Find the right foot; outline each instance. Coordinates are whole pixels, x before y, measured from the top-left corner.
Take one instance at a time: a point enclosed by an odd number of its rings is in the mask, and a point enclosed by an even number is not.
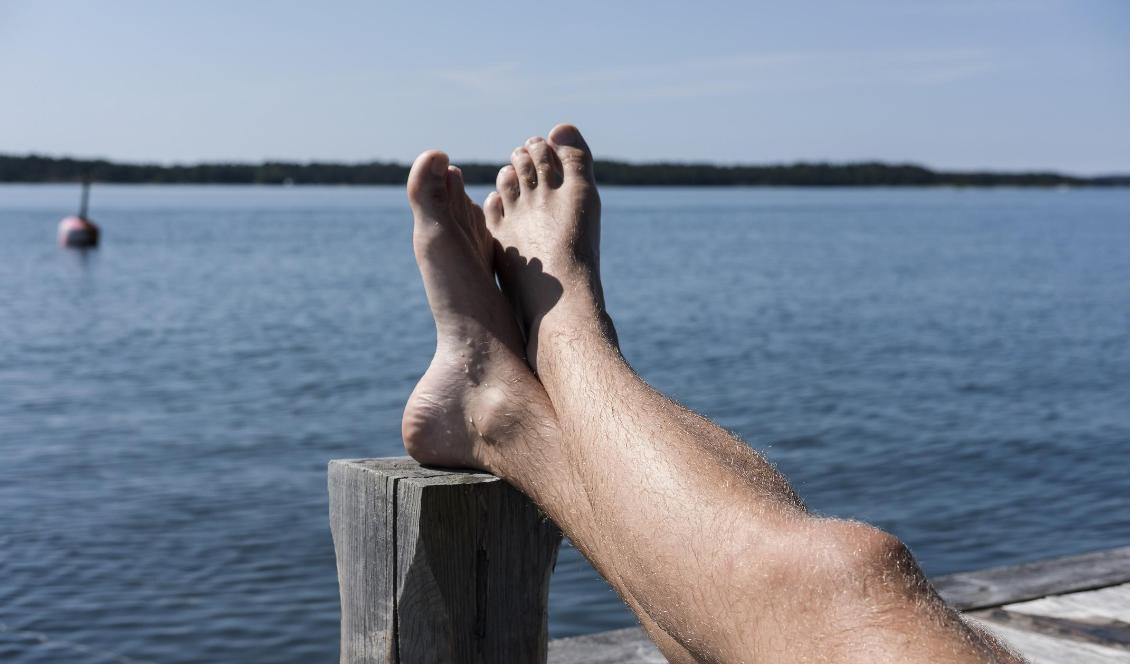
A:
[[[592,154],[580,133],[573,125],[557,125],[545,139],[534,137],[513,151],[510,164],[499,171],[496,187],[484,204],[487,225],[497,242],[499,280],[522,321],[527,334],[527,356],[536,371],[539,343],[544,345],[557,331],[592,329],[615,346],[615,333],[605,312],[599,270],[600,201],[594,178]]]
[[[445,153],[429,150],[415,160],[408,179],[408,196],[414,216],[413,246],[437,328],[437,348],[433,361],[409,398],[403,415],[402,433],[406,449],[420,464],[478,468],[494,472],[500,445],[514,446],[528,438],[533,418],[553,417],[547,396],[525,362],[522,336],[506,299],[496,286],[493,269],[493,243],[485,226],[483,211],[466,196],[460,170],[449,165]]]

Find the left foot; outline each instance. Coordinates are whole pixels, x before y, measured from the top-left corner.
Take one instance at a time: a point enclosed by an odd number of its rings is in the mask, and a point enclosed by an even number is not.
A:
[[[461,172],[449,164],[445,153],[429,150],[415,160],[408,179],[408,196],[414,216],[413,246],[437,328],[437,349],[431,364],[407,401],[402,422],[402,434],[407,452],[420,463],[441,466],[478,468],[494,472],[493,447],[516,444],[527,433],[530,418],[552,412],[547,396],[525,362],[524,343],[510,306],[496,285],[492,264],[493,240],[485,227],[483,211],[466,196]]]

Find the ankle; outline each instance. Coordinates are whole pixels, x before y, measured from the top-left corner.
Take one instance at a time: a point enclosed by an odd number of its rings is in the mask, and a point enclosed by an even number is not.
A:
[[[485,470],[505,480],[535,501],[542,504],[547,486],[555,482],[551,472],[561,466],[563,457],[562,438],[556,415],[547,395],[535,379],[531,378],[538,391],[523,392],[517,399],[513,394],[480,411],[484,428],[479,433],[475,456]]]
[[[603,308],[595,303],[587,303],[573,307],[560,307],[548,313],[536,323],[533,330],[537,340],[530,346],[530,358],[539,377],[549,390],[549,382],[561,376],[563,372],[575,371],[581,366],[598,364],[603,367],[611,367],[626,363],[620,352],[617,335],[611,318]]]
[[[551,333],[555,337],[577,333],[591,333],[607,337],[616,343],[616,337],[612,321],[606,310],[602,288],[599,279],[590,274],[586,273],[568,280],[557,302],[546,310],[533,322],[532,327]]]

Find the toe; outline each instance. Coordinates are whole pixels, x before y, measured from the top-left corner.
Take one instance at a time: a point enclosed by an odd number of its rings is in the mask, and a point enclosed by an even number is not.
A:
[[[447,154],[437,150],[429,150],[418,156],[410,170],[407,185],[407,194],[412,207],[418,211],[430,211],[446,208],[449,197],[447,183],[449,160]]]
[[[458,167],[450,164],[447,168],[447,188],[452,198],[458,199],[465,195],[464,182],[462,170]]]
[[[446,187],[447,189],[449,205],[453,212],[465,211],[470,201],[466,194],[465,189],[463,174],[460,168],[453,166],[448,166]]]
[[[537,174],[532,157],[526,148],[523,146],[514,150],[511,157],[511,163],[517,174],[522,193],[525,193],[536,188],[538,184]]]
[[[487,226],[492,232],[499,228],[504,214],[504,209],[502,197],[497,191],[491,191],[484,201],[482,208]]]
[[[504,206],[509,206],[516,203],[520,195],[520,188],[516,171],[512,165],[507,165],[500,170],[496,179],[496,187]]]
[[[552,188],[560,187],[562,181],[562,173],[560,163],[555,153],[545,140],[539,137],[534,137],[527,140],[525,147],[533,162],[539,183]]]
[[[552,129],[548,136],[548,141],[554,149],[562,165],[566,179],[579,176],[593,181],[593,161],[591,152],[579,130],[575,126],[568,124],[559,124]]]

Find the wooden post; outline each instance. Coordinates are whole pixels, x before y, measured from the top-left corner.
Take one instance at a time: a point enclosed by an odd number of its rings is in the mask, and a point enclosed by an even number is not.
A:
[[[330,461],[329,470],[330,518],[336,554],[341,602],[341,660],[342,664],[544,663],[547,655],[547,603],[549,582],[561,536],[559,530],[524,495],[493,475],[475,472],[459,472],[423,467],[407,457],[398,458]]]

